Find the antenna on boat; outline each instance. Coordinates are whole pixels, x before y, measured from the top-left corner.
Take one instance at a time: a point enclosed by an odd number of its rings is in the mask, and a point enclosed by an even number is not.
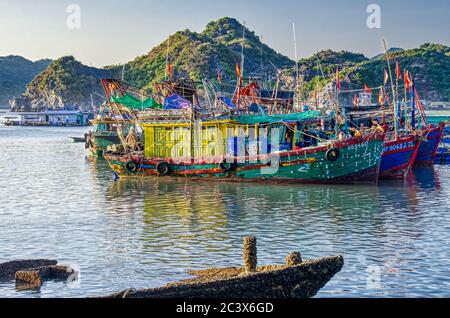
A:
[[[245,58],[244,51],[245,41],[246,27],[246,23],[247,22],[243,21],[243,35],[241,47],[241,71],[242,77],[244,74],[244,68]]]
[[[293,99],[295,100],[294,108],[298,107],[299,105],[298,97],[299,79],[299,75],[298,58],[297,45],[296,30],[295,23],[293,23],[293,29],[294,43],[295,61],[296,76],[295,81],[295,93],[297,97],[297,98]]]
[[[393,97],[394,119],[394,125],[395,137],[397,140],[398,136],[398,131],[397,104],[395,90],[393,79],[392,70],[391,71],[390,57],[388,52],[388,48],[387,43],[385,39],[383,39],[383,43],[385,52],[386,59],[388,66],[389,73],[391,84]]]
[[[126,64],[124,64],[122,68],[122,72],[121,77],[122,83],[124,81],[125,73],[125,68]]]
[[[263,66],[263,36],[260,37],[261,41],[260,54],[261,52],[260,61],[260,69],[262,72]]]

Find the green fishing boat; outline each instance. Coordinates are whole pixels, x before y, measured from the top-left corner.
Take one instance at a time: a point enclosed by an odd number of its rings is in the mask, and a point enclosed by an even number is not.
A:
[[[381,157],[384,147],[384,134],[374,132],[361,137],[338,140],[323,140],[311,144],[306,141],[305,126],[313,126],[319,115],[315,112],[260,117],[248,116],[196,123],[184,122],[165,123],[159,122],[141,124],[144,131],[144,151],[137,150],[132,144],[111,148],[103,155],[119,178],[148,176],[171,177],[201,179],[213,179],[227,181],[256,181],[310,183],[376,183],[378,179]]]
[[[86,147],[89,151],[90,155],[97,158],[102,158],[103,154],[106,150],[108,146],[121,143],[115,122],[111,120],[105,119],[98,119],[93,122],[94,131],[88,133],[86,140]]]

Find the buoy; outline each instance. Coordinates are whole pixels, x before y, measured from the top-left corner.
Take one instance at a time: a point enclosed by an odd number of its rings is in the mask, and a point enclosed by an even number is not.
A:
[[[340,151],[338,149],[332,148],[326,152],[326,159],[331,162],[333,162],[337,161],[340,157]]]

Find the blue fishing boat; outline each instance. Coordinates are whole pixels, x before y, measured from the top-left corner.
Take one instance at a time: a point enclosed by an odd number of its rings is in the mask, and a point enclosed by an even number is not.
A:
[[[408,136],[395,139],[397,140],[387,141],[386,140],[380,168],[380,179],[402,178],[406,177],[410,172],[415,162],[421,143],[417,137],[413,135]]]
[[[421,143],[416,160],[415,165],[431,165],[433,164],[439,148],[439,144],[440,144],[443,136],[445,125],[446,124],[442,123],[437,127],[433,126],[433,125],[426,129],[422,131],[423,135],[426,140]]]

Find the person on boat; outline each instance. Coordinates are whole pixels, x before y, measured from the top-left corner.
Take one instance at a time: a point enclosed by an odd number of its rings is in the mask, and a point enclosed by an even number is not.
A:
[[[126,140],[129,147],[134,150],[135,149],[136,149],[137,138],[136,134],[135,129],[134,127],[131,127]]]
[[[293,140],[292,135],[292,133],[291,132],[287,132],[285,137],[286,141],[286,144],[288,144],[292,145]]]
[[[372,119],[372,124],[371,131],[376,133],[376,132],[380,133],[384,133],[385,131],[381,125],[379,124],[378,120],[374,119],[373,121]]]
[[[345,141],[346,137],[343,131],[340,131],[339,135],[338,133],[338,141]]]
[[[362,133],[357,129],[354,127],[353,127],[349,129],[350,133],[351,134],[353,138],[360,138],[362,137]]]
[[[304,143],[304,147],[312,147],[317,145],[317,138],[314,134],[313,132],[310,132],[308,127],[306,125],[303,131]]]

